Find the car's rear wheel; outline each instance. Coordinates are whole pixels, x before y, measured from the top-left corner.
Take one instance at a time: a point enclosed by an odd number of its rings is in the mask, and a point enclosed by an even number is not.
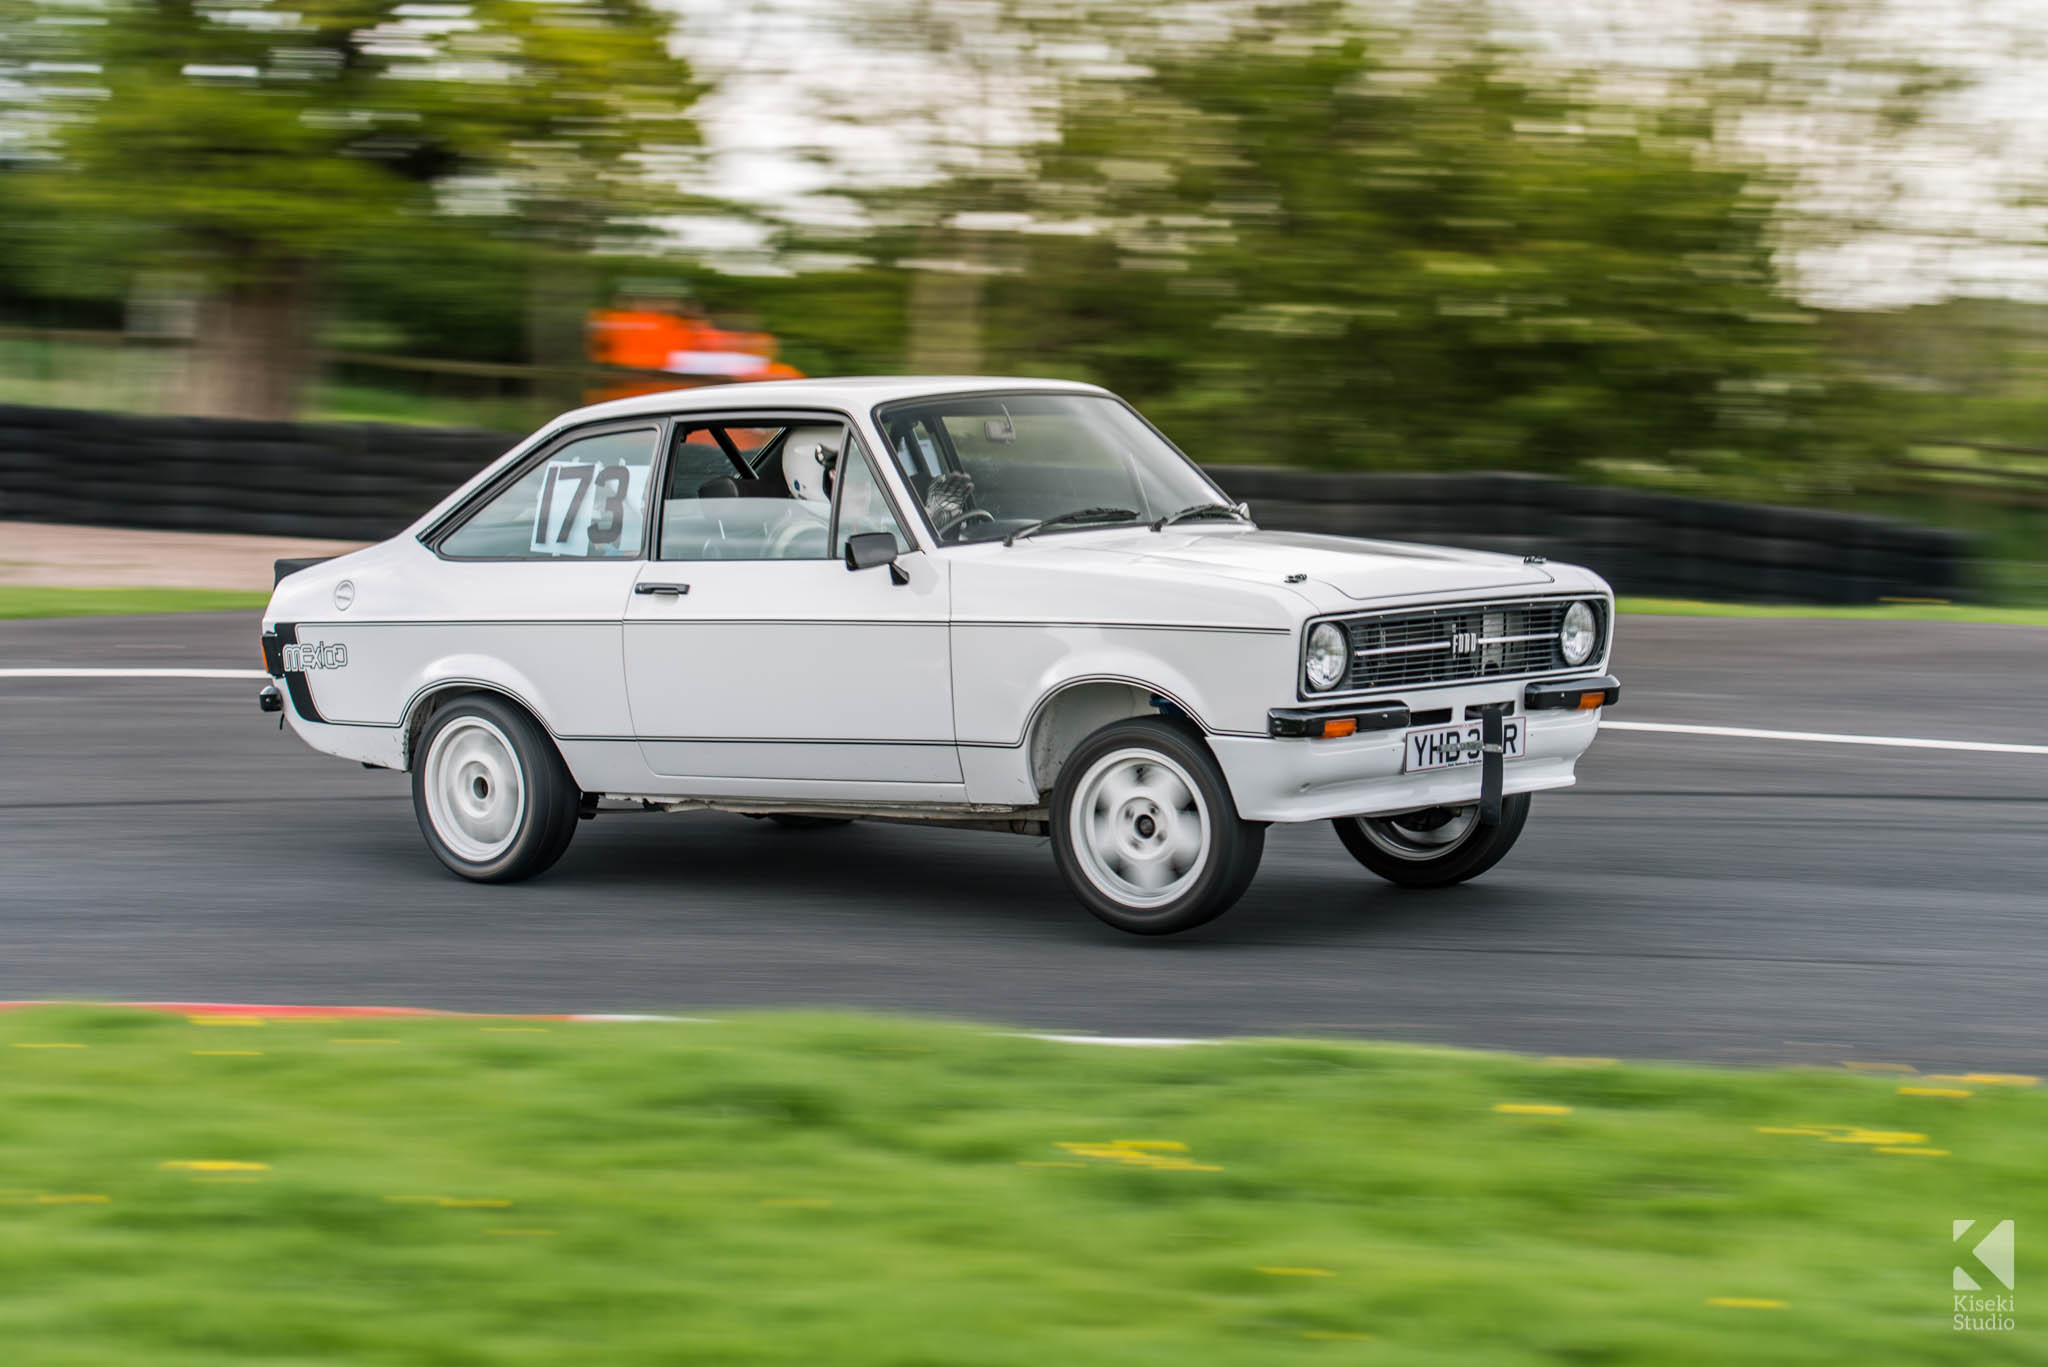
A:
[[[1223,774],[1201,738],[1173,722],[1147,718],[1114,722],[1085,739],[1063,767],[1053,797],[1051,830],[1057,864],[1072,893],[1097,917],[1120,930],[1147,935],[1169,934],[1199,925],[1223,913],[1241,897],[1256,872],[1263,847],[1264,826],[1240,820]]]
[[[498,698],[481,694],[463,698],[433,714],[421,736],[412,775],[415,812],[429,848],[448,868],[465,878],[482,882],[511,882],[534,876],[554,864],[566,850],[576,829],[581,795],[550,738],[524,711]]]
[[[1402,886],[1422,888],[1448,886],[1480,875],[1500,860],[1516,842],[1526,822],[1530,804],[1529,794],[1504,796],[1500,824],[1489,828],[1478,823],[1478,804],[1431,808],[1388,816],[1338,818],[1332,822],[1342,843],[1360,863],[1381,877]]]

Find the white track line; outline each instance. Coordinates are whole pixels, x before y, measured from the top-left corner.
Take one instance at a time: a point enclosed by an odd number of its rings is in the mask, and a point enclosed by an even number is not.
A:
[[[2009,754],[2048,755],[2048,745],[1769,730],[1733,727],[1602,720],[1600,729],[1609,730],[1899,748]]]
[[[142,678],[251,680],[269,678],[265,671],[256,669],[196,668],[111,668],[35,667],[31,668],[0,668],[0,678],[105,679]]]

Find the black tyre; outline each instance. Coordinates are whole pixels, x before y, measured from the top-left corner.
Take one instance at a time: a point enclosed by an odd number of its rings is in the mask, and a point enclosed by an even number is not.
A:
[[[1238,901],[1255,875],[1263,849],[1265,826],[1240,820],[1224,776],[1205,743],[1185,725],[1145,717],[1111,723],[1085,739],[1062,768],[1051,803],[1051,834],[1057,866],[1071,891],[1093,915],[1122,931],[1147,935],[1173,934],[1213,919]]]
[[[532,877],[553,865],[566,850],[577,826],[581,794],[549,737],[523,710],[497,697],[480,694],[465,697],[435,713],[421,734],[412,768],[414,811],[429,848],[453,873],[478,882],[510,882]]]
[[[1478,824],[1478,805],[1434,808],[1386,817],[1342,817],[1332,823],[1346,849],[1369,870],[1398,885],[1419,888],[1443,887],[1476,877],[1496,864],[1514,846],[1527,820],[1531,797],[1520,794],[1504,797],[1500,824],[1489,829]]]

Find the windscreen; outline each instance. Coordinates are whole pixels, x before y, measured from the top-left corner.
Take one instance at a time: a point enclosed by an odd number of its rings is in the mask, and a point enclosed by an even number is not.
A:
[[[1081,394],[989,393],[908,402],[883,407],[876,416],[892,455],[945,543],[993,539],[1046,520],[1099,509],[1099,514],[1067,525],[1077,528],[1160,518],[1191,506],[1224,499],[1193,466],[1121,402],[1105,396]]]

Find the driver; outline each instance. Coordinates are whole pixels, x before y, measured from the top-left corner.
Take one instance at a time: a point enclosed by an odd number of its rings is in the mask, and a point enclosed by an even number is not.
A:
[[[781,469],[790,499],[768,501],[757,506],[773,510],[764,553],[771,559],[815,558],[824,555],[837,463],[844,433],[839,427],[806,427],[791,430],[781,445]]]
[[[836,429],[820,428],[799,428],[789,433],[782,446],[782,473],[792,499],[829,506],[843,432]]]
[[[959,521],[975,508],[973,480],[967,473],[955,471],[944,474],[933,480],[925,496],[925,506],[934,528],[945,528]]]

